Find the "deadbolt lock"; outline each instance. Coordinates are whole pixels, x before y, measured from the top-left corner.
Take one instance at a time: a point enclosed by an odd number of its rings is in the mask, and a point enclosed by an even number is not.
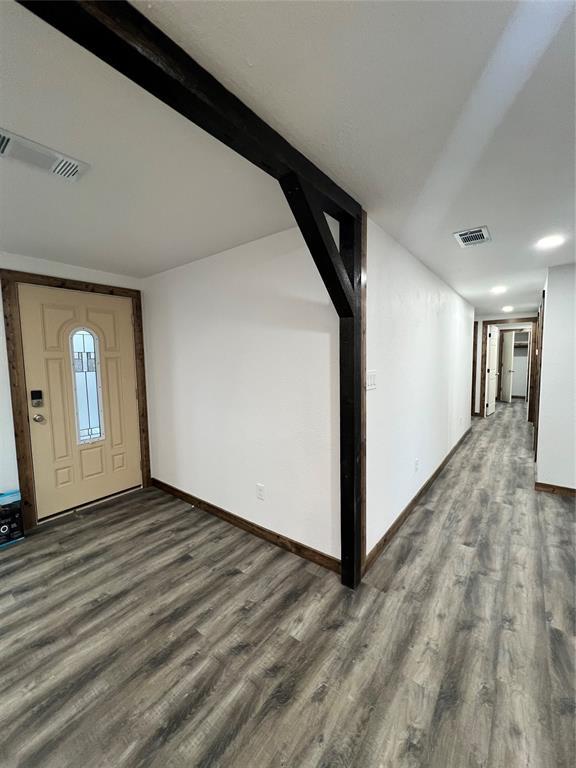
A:
[[[43,396],[43,390],[31,390],[30,393],[31,403],[32,407],[43,407],[44,403]]]

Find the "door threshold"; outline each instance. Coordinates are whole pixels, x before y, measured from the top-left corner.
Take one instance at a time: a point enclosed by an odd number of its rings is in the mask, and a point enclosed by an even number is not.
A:
[[[58,519],[71,514],[84,511],[92,508],[104,503],[134,492],[135,491],[143,488],[143,485],[138,485],[120,492],[108,495],[82,505],[58,512],[39,520],[38,525],[40,526],[46,523],[52,522]]]

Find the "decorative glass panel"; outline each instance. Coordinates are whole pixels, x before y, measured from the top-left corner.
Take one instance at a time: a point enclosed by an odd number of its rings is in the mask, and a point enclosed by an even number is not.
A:
[[[81,328],[74,331],[71,335],[71,350],[75,395],[76,419],[78,440],[80,444],[103,438],[103,425],[101,401],[101,390],[99,369],[98,338],[89,330]]]

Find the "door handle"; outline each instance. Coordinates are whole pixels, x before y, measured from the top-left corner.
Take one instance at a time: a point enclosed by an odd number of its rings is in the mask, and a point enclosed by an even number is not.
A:
[[[33,417],[33,421],[37,423],[43,423],[46,421],[45,417],[41,414],[35,414]]]

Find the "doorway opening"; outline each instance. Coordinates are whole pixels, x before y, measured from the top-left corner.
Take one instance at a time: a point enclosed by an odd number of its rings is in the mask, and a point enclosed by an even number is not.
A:
[[[538,366],[539,360],[539,322],[537,316],[528,318],[504,318],[482,321],[481,345],[479,351],[481,360],[475,385],[477,406],[474,415],[488,417],[496,413],[496,403],[508,404],[522,400],[526,403],[526,419],[533,423],[537,397]]]
[[[528,404],[529,388],[528,388],[530,372],[530,350],[532,342],[530,329],[526,329],[512,332],[513,339],[512,344],[512,377],[509,383],[510,390],[508,402],[515,400],[521,400]]]
[[[520,399],[528,403],[528,386],[530,370],[530,362],[531,332],[530,327],[524,329],[498,329],[499,342],[498,340],[497,383],[496,400],[505,403],[511,403],[513,399]]]

